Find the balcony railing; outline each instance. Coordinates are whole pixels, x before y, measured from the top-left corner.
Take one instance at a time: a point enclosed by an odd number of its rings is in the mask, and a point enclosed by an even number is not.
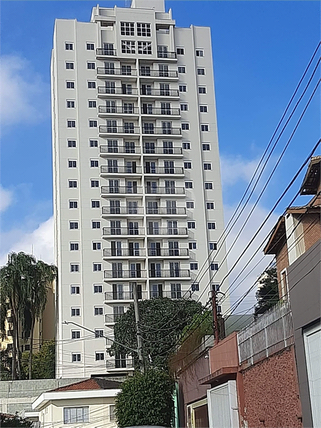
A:
[[[123,95],[138,95],[138,89],[136,88],[131,88],[131,89],[119,87],[111,87],[99,86],[98,89],[98,94]]]
[[[181,167],[156,167],[154,168],[145,166],[144,169],[144,173],[147,174],[164,174],[175,175],[184,174],[184,169]]]
[[[124,270],[120,271],[120,270],[115,271],[109,270],[105,270],[104,273],[104,278],[107,279],[132,278],[146,278],[146,270],[133,271],[131,270]]]
[[[185,193],[185,188],[181,187],[157,187],[155,188],[147,186],[145,188],[146,193],[149,194],[167,194],[165,195],[173,194],[177,194],[184,195]]]
[[[131,291],[117,291],[115,292],[105,292],[105,300],[129,300],[133,300],[133,292]],[[145,291],[139,291],[138,289],[138,299],[145,299],[147,296],[147,292]]]
[[[146,255],[146,249],[144,248],[135,249],[127,248],[116,249],[112,248],[105,248],[103,251],[103,256],[106,257],[145,257]]]
[[[151,148],[153,147],[144,147],[143,149],[143,153],[146,154],[158,154],[181,155],[182,153],[182,149],[181,147],[165,148],[161,147],[157,147]]]
[[[96,51],[96,55],[101,56],[116,56],[116,51],[117,50],[113,49],[97,48]]]
[[[160,127],[146,128],[142,127],[142,133],[145,134],[149,134],[168,135],[181,135],[181,128],[166,128]]]
[[[124,126],[112,126],[100,125],[99,127],[99,131],[100,133],[115,134],[119,133],[128,134],[139,134],[140,132],[140,128],[137,126],[130,127]]]
[[[137,187],[119,186],[103,186],[102,185],[101,190],[102,195],[106,194],[110,195],[117,194],[115,195],[128,194],[142,194],[142,188],[141,186]]]
[[[108,114],[117,114],[115,113],[124,114],[130,114],[128,115],[138,114],[139,112],[139,108],[137,107],[114,106],[113,106],[100,106],[98,107],[98,111],[99,113]]]
[[[186,213],[186,209],[185,207],[167,208],[163,207],[153,208],[146,207],[146,214],[149,215],[185,215]]]
[[[166,77],[174,78],[178,77],[178,72],[175,70],[167,70],[169,71],[163,70],[145,70],[140,69],[140,73],[139,73],[141,77]]]
[[[186,248],[171,249],[167,248],[148,248],[148,256],[153,257],[171,257],[188,256],[190,251]]]
[[[115,166],[101,165],[100,170],[101,174],[128,174],[130,175],[135,174],[141,174],[142,172],[142,167],[140,166]]]
[[[168,116],[175,115],[179,116],[180,114],[180,109],[178,108],[145,108],[144,105],[141,109],[141,113],[143,114],[152,115],[166,115]]]
[[[168,270],[163,269],[159,270],[149,270],[149,277],[152,278],[189,278],[190,276],[190,271],[187,269],[170,269]]]
[[[144,235],[145,233],[145,228],[143,227],[134,228],[126,227],[103,227],[103,236],[116,235]]]
[[[105,323],[111,324],[116,322],[123,314],[105,314]]]
[[[188,235],[187,228],[181,227],[168,227],[150,228],[148,226],[147,230],[147,234],[150,235]]]
[[[125,359],[117,359],[109,360],[111,359],[106,360],[106,369],[109,370],[114,370],[129,369],[133,369],[134,367],[134,363],[132,359],[127,359],[123,358]],[[107,321],[105,320],[105,322],[109,322]]]
[[[122,154],[140,154],[141,151],[140,147],[136,146],[130,146],[132,147],[121,145],[116,146],[101,145],[100,148],[100,153],[104,154],[105,153],[112,154],[116,153],[115,154],[121,153]]]
[[[153,298],[163,298],[167,297],[173,299],[189,298],[191,296],[191,292],[190,290],[172,291],[155,291],[151,290],[150,293],[150,297]]]
[[[158,51],[157,53],[157,57],[160,58],[176,59],[177,55],[176,57],[176,52],[168,52]]]
[[[100,75],[107,75],[112,76],[110,75],[123,76],[137,76],[137,70],[132,68],[131,70],[127,69],[117,68],[113,68],[97,67],[97,74]]]
[[[145,89],[141,88],[140,93],[141,95],[146,96],[154,96],[169,97],[173,96],[174,97],[178,97],[179,95],[179,91],[175,89]]]
[[[143,215],[144,213],[144,208],[142,207],[115,207],[103,206],[102,209],[102,215]]]

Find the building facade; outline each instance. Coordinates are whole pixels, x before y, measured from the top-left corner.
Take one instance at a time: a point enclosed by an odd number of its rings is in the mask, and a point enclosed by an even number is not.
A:
[[[133,0],[131,8],[93,8],[89,23],[58,19],[55,25],[51,70],[52,78],[52,103],[55,237],[56,261],[59,273],[57,339],[57,377],[84,376],[127,369],[130,364],[123,356],[107,357],[106,350],[111,343],[106,337],[112,337],[114,323],[133,300],[133,286],[137,286],[139,298],[167,297],[171,298],[192,297],[206,303],[210,286],[226,290],[227,282],[221,283],[226,274],[225,247],[218,242],[223,230],[223,212],[210,29],[205,27],[176,28],[171,11],[165,12],[164,0]],[[229,306],[226,299],[222,311]]]

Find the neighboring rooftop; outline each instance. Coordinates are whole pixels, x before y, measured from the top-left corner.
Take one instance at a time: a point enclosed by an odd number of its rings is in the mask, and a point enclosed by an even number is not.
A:
[[[91,378],[73,384],[57,388],[50,391],[49,392],[65,391],[86,390],[112,389],[119,389],[121,384],[121,382],[113,381],[102,378]]]
[[[316,156],[311,158],[309,165],[300,190],[300,194],[303,195],[315,195],[320,187],[320,172],[321,156]]]

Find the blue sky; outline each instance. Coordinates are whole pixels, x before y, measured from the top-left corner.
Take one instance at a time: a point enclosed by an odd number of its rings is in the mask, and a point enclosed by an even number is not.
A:
[[[177,26],[201,25],[211,26],[220,150],[222,160],[223,194],[227,219],[241,197],[257,161],[264,150],[320,38],[320,2],[313,1],[166,1],[166,9],[171,8]],[[51,154],[50,91],[50,60],[54,20],[59,17],[88,21],[95,1],[1,1],[1,7],[1,184],[1,242],[0,263],[5,262],[5,254],[11,250],[34,251],[35,255],[52,262],[52,177]],[[253,228],[259,225],[318,139],[320,134],[319,95],[314,97],[308,110],[290,145],[285,158],[276,172],[253,217],[251,225],[238,244],[237,252],[245,245]],[[269,172],[292,131],[297,118],[297,113],[290,123],[268,167]],[[270,220],[269,227],[274,223],[300,186],[300,179]],[[101,1],[100,6],[111,7],[115,4],[125,8],[125,1]]]

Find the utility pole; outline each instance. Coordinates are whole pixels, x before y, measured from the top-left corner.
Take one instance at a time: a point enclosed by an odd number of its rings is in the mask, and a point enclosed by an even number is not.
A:
[[[137,345],[137,349],[139,362],[142,372],[144,372],[144,362],[142,350],[143,346],[142,343],[142,339],[139,322],[140,322],[139,314],[138,299],[138,295],[137,284],[135,281],[133,284],[133,291],[134,305],[135,319],[136,325]]]
[[[219,327],[218,323],[217,304],[217,296],[215,288],[215,284],[214,287],[212,290],[212,300],[211,298],[212,305],[213,317],[214,337],[214,344],[218,344],[219,340]]]

